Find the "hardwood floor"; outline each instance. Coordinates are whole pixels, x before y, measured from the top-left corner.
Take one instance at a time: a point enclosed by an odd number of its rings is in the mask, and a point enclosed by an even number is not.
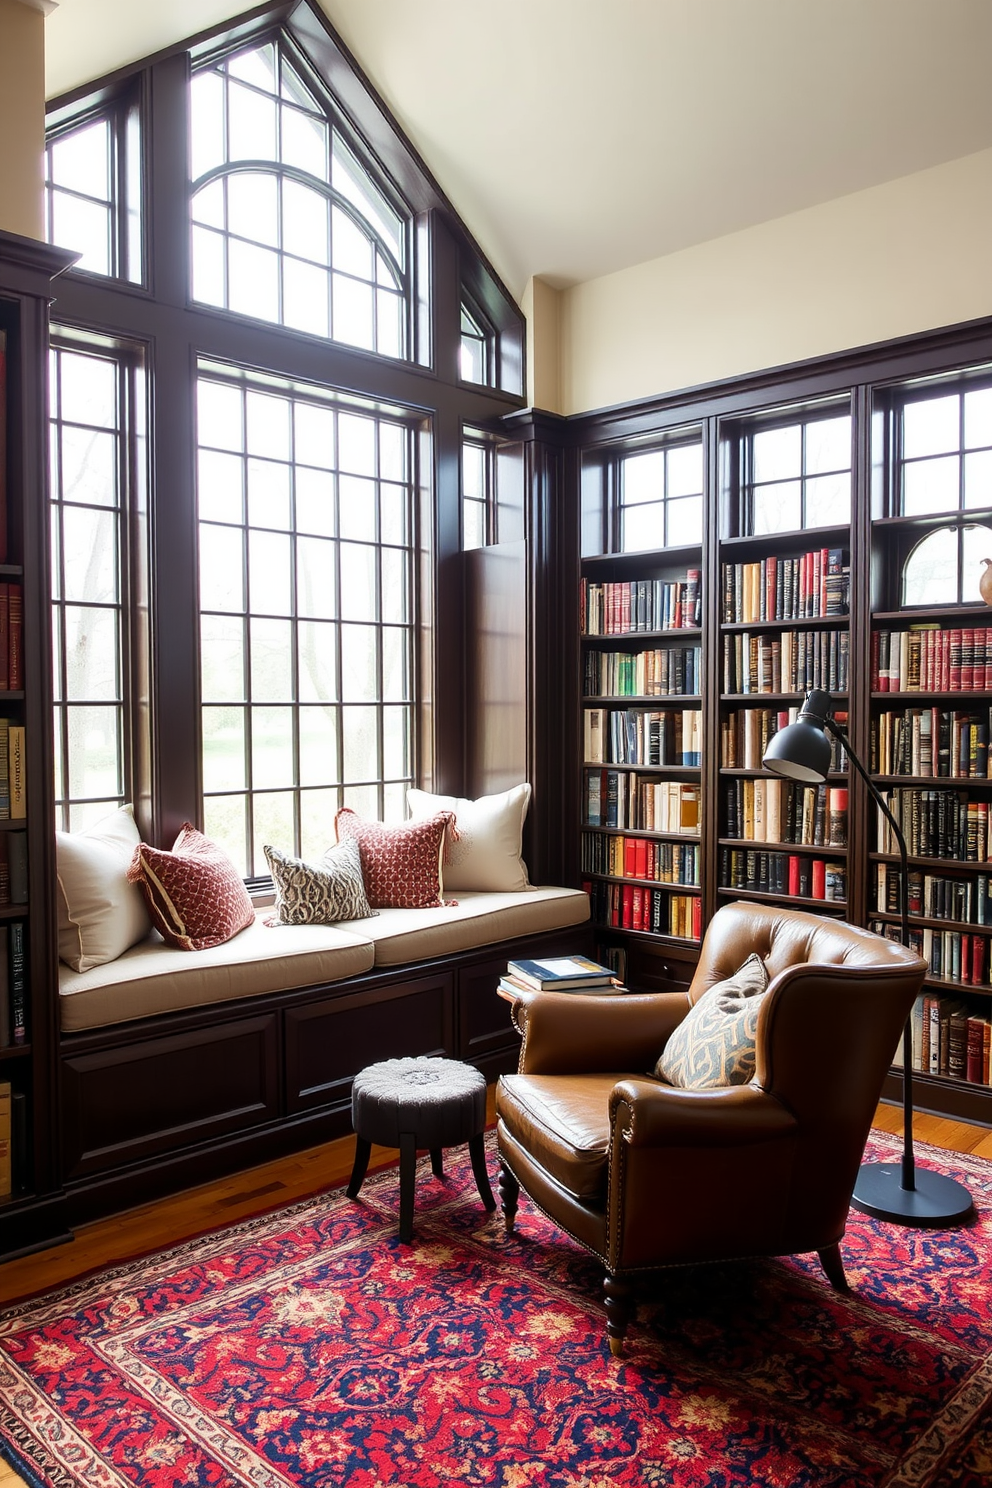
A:
[[[308,1196],[347,1180],[351,1171],[355,1139],[350,1136],[304,1152],[80,1228],[70,1243],[0,1265],[0,1304],[58,1285],[95,1269],[150,1252],[195,1235]],[[953,1151],[967,1152],[992,1160],[992,1133],[990,1129],[918,1113],[914,1118],[914,1134],[919,1140]],[[901,1107],[880,1105],[876,1114],[876,1127],[897,1134],[903,1129]],[[373,1147],[369,1170],[397,1160],[396,1150]],[[0,1488],[23,1488],[23,1481],[0,1461]],[[494,1089],[489,1089],[489,1116],[492,1121]]]

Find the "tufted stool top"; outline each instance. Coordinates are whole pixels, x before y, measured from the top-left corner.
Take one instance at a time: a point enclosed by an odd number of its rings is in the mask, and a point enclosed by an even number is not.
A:
[[[353,1128],[362,1137],[381,1146],[399,1146],[401,1133],[414,1134],[417,1148],[437,1149],[466,1142],[484,1130],[486,1111],[486,1083],[483,1074],[468,1064],[439,1057],[406,1057],[383,1061],[369,1066],[354,1077],[352,1092]]]

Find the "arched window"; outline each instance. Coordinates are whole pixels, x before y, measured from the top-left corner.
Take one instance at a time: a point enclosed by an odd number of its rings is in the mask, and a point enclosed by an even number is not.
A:
[[[979,581],[984,569],[982,559],[992,559],[992,527],[981,523],[939,527],[920,540],[909,552],[903,566],[902,604],[918,606],[937,606],[980,601]]]
[[[329,112],[287,57],[282,42],[275,40],[216,62],[195,74],[191,84],[191,289],[194,300],[396,358],[407,355],[409,219],[364,166]]]

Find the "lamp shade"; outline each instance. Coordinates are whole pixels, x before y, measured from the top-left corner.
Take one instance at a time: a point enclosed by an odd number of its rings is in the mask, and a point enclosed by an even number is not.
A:
[[[775,733],[770,740],[763,758],[764,767],[777,774],[805,784],[819,784],[825,780],[830,768],[831,744],[823,728],[817,722],[801,716],[798,720]]]

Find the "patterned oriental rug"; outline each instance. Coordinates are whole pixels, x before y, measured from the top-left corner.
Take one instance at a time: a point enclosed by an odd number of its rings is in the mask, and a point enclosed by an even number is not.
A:
[[[522,1199],[516,1234],[483,1213],[465,1153],[449,1153],[450,1174],[442,1183],[420,1162],[413,1246],[397,1242],[398,1171],[373,1174],[354,1204],[341,1189],[90,1277],[0,1313],[0,1451],[35,1488],[167,1488],[346,1488],[425,1488],[452,1483],[489,1488],[807,1488],[987,1488],[992,1478],[992,1164],[919,1147],[920,1159],[966,1182],[981,1212],[977,1224],[947,1232],[900,1229],[852,1214],[843,1254],[857,1294],[845,1300],[829,1289],[814,1257],[675,1270],[659,1279],[631,1331],[624,1359],[613,1360],[606,1345],[598,1268]],[[876,1136],[875,1156],[894,1158],[898,1144]]]

